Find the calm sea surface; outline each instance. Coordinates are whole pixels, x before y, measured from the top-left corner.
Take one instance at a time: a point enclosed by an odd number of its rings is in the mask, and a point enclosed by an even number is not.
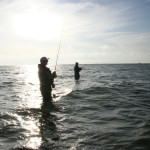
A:
[[[44,105],[40,94],[38,77],[37,72],[37,66],[0,66],[0,149],[3,150],[150,150],[150,64],[124,64],[120,65],[80,65],[83,69],[81,72],[81,77],[79,81],[74,81],[73,69],[74,65],[59,65],[57,71],[58,76],[55,80],[56,88],[52,91],[55,96],[53,104]],[[53,66],[49,68],[53,71]]]

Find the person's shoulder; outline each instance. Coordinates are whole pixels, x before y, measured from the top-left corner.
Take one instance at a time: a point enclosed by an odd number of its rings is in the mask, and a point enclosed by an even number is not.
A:
[[[45,67],[46,70],[51,70],[47,67]]]
[[[44,67],[40,65],[39,66],[39,71],[44,72],[49,72],[50,70],[48,67]]]

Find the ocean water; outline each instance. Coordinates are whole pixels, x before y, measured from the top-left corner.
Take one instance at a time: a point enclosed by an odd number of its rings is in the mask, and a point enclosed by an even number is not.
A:
[[[74,80],[73,69],[74,65],[59,65],[57,69],[58,76],[55,80],[56,87],[53,91],[54,97],[52,104],[43,104],[39,89],[39,83],[37,73],[37,66],[0,66],[0,149],[3,150],[92,150],[150,150],[150,64],[138,64],[104,65],[100,64],[92,65],[79,65],[83,68],[79,82]],[[53,66],[49,67],[53,70]]]

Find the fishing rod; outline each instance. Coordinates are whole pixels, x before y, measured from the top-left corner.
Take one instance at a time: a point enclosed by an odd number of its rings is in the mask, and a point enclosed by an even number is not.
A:
[[[58,50],[57,55],[56,61],[55,70],[56,72],[57,61],[58,63],[58,58],[60,50],[62,39],[62,37],[64,25],[63,25],[60,38]]]

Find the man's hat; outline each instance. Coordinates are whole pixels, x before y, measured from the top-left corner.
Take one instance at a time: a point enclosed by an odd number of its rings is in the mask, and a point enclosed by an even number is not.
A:
[[[39,62],[48,61],[49,58],[45,57],[43,57],[39,60],[41,61]]]

